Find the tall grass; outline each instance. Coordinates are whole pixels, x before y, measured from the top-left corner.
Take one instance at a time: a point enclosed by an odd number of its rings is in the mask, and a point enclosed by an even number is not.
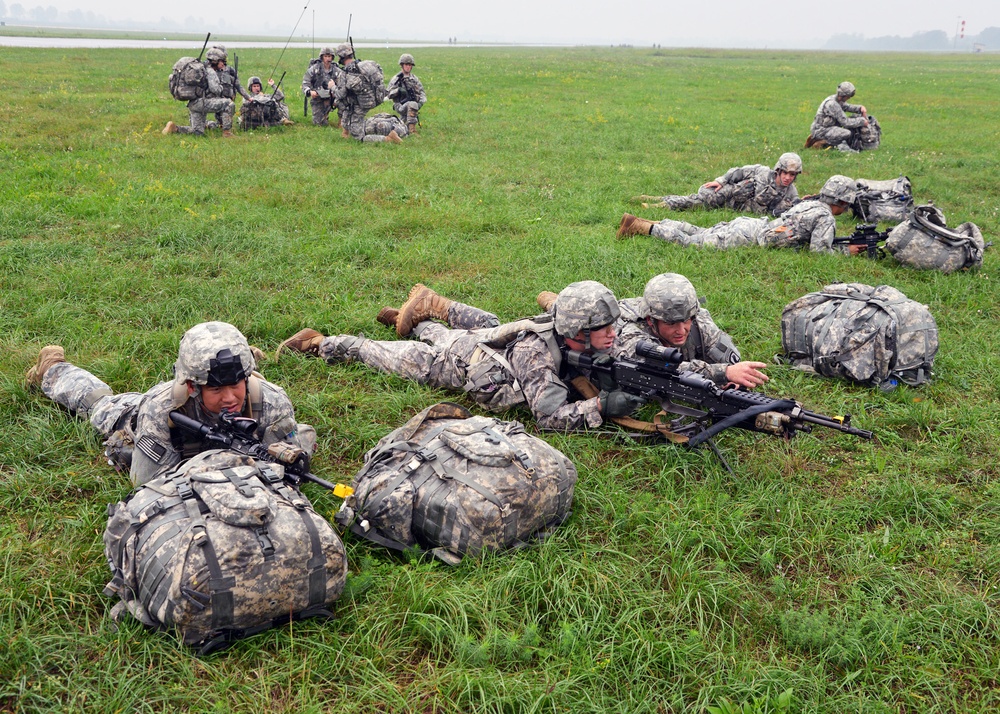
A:
[[[971,219],[991,239],[999,229],[996,98],[1000,68],[996,57],[646,50],[422,49],[416,69],[428,90],[423,133],[400,146],[357,144],[303,122],[294,89],[308,57],[296,50],[282,59],[295,127],[200,138],[160,135],[166,120],[186,120],[186,109],[165,92],[173,51],[3,49],[0,211],[0,539],[0,711],[566,712],[793,711],[809,712],[990,711],[998,705],[1000,558],[995,260],[991,250],[981,271],[945,276],[867,260],[750,249],[726,253],[685,249],[650,239],[614,240],[616,223],[635,194],[685,192],[739,164],[765,162],[802,145],[816,107],[845,78],[884,127],[883,148],[870,154],[806,153],[799,193],[814,193],[831,173],[881,180],[907,174],[920,201],[934,200],[953,225]],[[414,281],[511,318],[536,312],[534,295],[579,279],[598,279],[624,297],[639,294],[649,276],[668,270],[687,274],[746,357],[767,359],[780,349],[779,312],[789,300],[838,280],[892,285],[929,306],[942,333],[934,383],[886,394],[771,366],[768,394],[795,396],[816,411],[851,414],[879,437],[871,444],[827,432],[788,442],[729,432],[718,440],[737,474],[731,477],[710,454],[634,443],[612,435],[546,435],[581,471],[572,519],[539,547],[458,566],[400,560],[348,538],[351,583],[332,621],[307,621],[255,637],[220,655],[198,660],[172,638],[110,619],[102,541],[106,505],[128,493],[128,481],[105,466],[93,431],[21,384],[40,347],[55,342],[118,390],[143,390],[168,377],[181,333],[203,319],[232,321],[266,351],[303,326],[389,338],[373,317],[382,305],[398,305]],[[321,434],[314,470],[327,479],[348,481],[378,437],[446,394],[354,366],[336,367],[294,356],[262,365]],[[269,70],[279,51],[240,51],[244,76]],[[310,486],[307,493],[328,517],[337,499]],[[719,212],[684,215],[705,226],[733,216]],[[395,52],[363,52],[394,71]]]

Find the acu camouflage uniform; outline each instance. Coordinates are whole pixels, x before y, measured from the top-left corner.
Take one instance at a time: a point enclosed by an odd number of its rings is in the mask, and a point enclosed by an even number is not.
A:
[[[700,307],[692,322],[691,331],[684,345],[680,348],[684,361],[678,365],[678,370],[695,372],[720,385],[727,384],[726,367],[740,361],[741,357],[730,336],[717,326],[706,309]],[[662,342],[647,323],[645,317],[648,313],[643,297],[619,300],[621,315],[616,325],[617,336],[613,350],[613,357],[634,358],[637,343],[642,340],[650,340],[658,344]]]
[[[234,100],[238,92],[245,102],[251,99],[249,92],[238,82],[237,72],[235,68],[227,65],[222,72],[218,72],[219,79],[222,87],[222,96],[230,100]],[[232,124],[232,116],[229,117],[229,127],[224,126],[224,119],[221,113],[216,112],[216,121],[209,121],[206,125],[206,129],[213,129],[222,125],[222,129],[231,128]],[[234,102],[233,113],[235,113],[235,104]]]
[[[841,104],[837,101],[837,93],[823,100],[818,109],[810,130],[813,139],[817,141],[821,140],[832,146],[836,146],[842,143],[850,143],[851,138],[857,130],[864,126],[865,118],[860,115],[862,106],[847,103]],[[845,112],[859,115],[855,117],[848,117]]]
[[[130,437],[134,442],[130,475],[134,484],[138,485],[163,475],[181,461],[201,452],[219,447],[177,428],[169,426],[168,413],[177,408],[187,416],[217,426],[218,418],[203,410],[200,400],[191,396],[181,407],[174,408],[173,381],[160,383],[145,393],[128,393],[114,394],[109,386],[87,371],[68,362],[53,364],[45,373],[40,386],[44,394],[79,417],[88,419],[103,437],[108,438],[121,430],[132,431]],[[258,383],[251,387],[248,379],[248,395],[241,414],[259,421],[255,436],[267,444],[283,441],[294,444],[311,454],[315,443],[315,433],[311,426],[296,424],[292,404],[282,389],[255,375],[251,379]],[[254,404],[251,395],[259,388],[260,397]]]
[[[603,423],[597,397],[575,402],[579,395],[571,394],[570,380],[577,375],[561,357],[562,341],[551,328],[552,318],[546,315],[497,326],[499,321],[494,314],[454,302],[448,314],[448,327],[433,321],[420,322],[412,332],[420,341],[377,341],[346,335],[326,337],[319,347],[319,356],[331,363],[344,360],[344,344],[350,344],[345,357],[359,360],[371,368],[435,387],[466,392],[477,402],[490,411],[501,411],[526,402],[541,429],[565,431],[599,426]],[[506,335],[514,338],[504,346],[491,347],[506,342]]]
[[[204,96],[188,102],[190,126],[176,126],[177,133],[186,134],[204,135],[206,129],[220,126],[224,131],[231,130],[235,108],[233,100],[224,96],[224,90],[220,75],[225,74],[216,71],[206,59],[205,63],[207,86]],[[209,113],[214,113],[218,121],[206,123],[206,118]]]
[[[329,71],[325,68],[321,58],[317,60],[312,60],[303,77],[302,86],[303,93],[309,97],[313,125],[326,126],[329,122],[329,116],[334,104],[334,94],[331,84],[335,85],[343,69],[332,61]],[[319,96],[311,98],[311,91],[317,91]]]
[[[721,186],[718,190],[702,187],[697,193],[685,196],[673,195],[661,197],[663,201],[672,210],[685,210],[699,206],[709,209],[726,207],[736,211],[777,216],[792,207],[799,197],[794,182],[787,187],[780,186],[777,181],[777,171],[763,165],[748,165],[732,168],[724,175],[715,179]]]
[[[388,113],[380,113],[366,119],[365,124],[365,135],[375,135],[388,136],[391,132],[395,131],[400,138],[405,138],[409,134],[407,126],[400,118]]]
[[[366,134],[366,115],[368,110],[363,108],[363,105],[376,106],[374,91],[363,75],[359,60],[355,60],[345,66],[337,79],[335,101],[342,127],[356,140],[369,143],[386,141],[386,135]]]
[[[426,103],[427,99],[422,83],[412,72],[408,77],[401,71],[392,78],[388,85],[388,97],[393,103],[393,108],[406,123],[417,123],[419,110]],[[410,112],[413,112],[412,121],[408,117]]]
[[[830,253],[843,252],[835,249],[833,245],[836,223],[827,203],[816,200],[807,200],[799,203],[776,219],[740,217],[728,222],[721,222],[709,228],[704,228],[684,222],[667,219],[653,224],[649,234],[663,240],[687,246],[710,247],[724,249],[753,245],[768,247],[808,247],[810,251]]]

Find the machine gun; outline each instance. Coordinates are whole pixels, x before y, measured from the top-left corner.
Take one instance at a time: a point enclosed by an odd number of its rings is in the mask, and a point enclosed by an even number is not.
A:
[[[199,435],[207,442],[216,446],[257,460],[280,464],[284,467],[285,478],[297,486],[304,481],[312,482],[329,490],[339,497],[349,496],[350,487],[327,481],[309,472],[309,455],[299,448],[285,442],[277,442],[266,447],[254,435],[259,423],[255,420],[225,411],[220,414],[218,426],[214,427],[187,416],[176,410],[170,412],[169,417],[172,424],[193,434]]]
[[[850,415],[831,417],[806,410],[796,400],[771,398],[761,393],[738,388],[722,389],[709,380],[692,372],[678,370],[677,366],[683,359],[679,349],[663,347],[649,340],[642,340],[637,345],[635,359],[596,360],[590,355],[574,352],[567,352],[567,362],[588,370],[598,382],[660,404],[664,412],[679,415],[668,423],[657,423],[657,431],[661,436],[694,448],[707,441],[714,449],[711,438],[722,431],[732,427],[791,438],[798,432],[810,432],[814,426],[820,426],[867,439],[873,439],[873,432],[852,427]]]
[[[845,237],[834,237],[833,244],[864,247],[865,256],[873,260],[885,257],[886,253],[882,245],[888,237],[888,231],[877,231],[877,224],[872,223],[868,224],[858,224],[853,233]]]

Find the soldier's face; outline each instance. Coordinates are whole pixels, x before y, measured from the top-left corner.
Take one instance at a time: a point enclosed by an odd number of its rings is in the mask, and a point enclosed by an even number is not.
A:
[[[590,345],[591,349],[598,351],[606,351],[612,348],[616,334],[613,323],[590,331]],[[581,329],[575,338],[567,339],[567,344],[575,351],[583,351],[586,347],[586,336]]]
[[[653,320],[654,331],[664,346],[677,347],[682,347],[686,342],[690,333],[692,324],[692,318],[681,322],[666,322],[659,320]]]
[[[260,94],[262,91],[262,86],[259,84],[254,84],[252,85],[251,86],[251,94],[255,94],[253,95]]]
[[[414,65],[407,63],[403,63],[401,66],[405,74],[410,74]]]
[[[242,380],[235,384],[218,387],[202,386],[201,391],[202,402],[206,410],[213,414],[219,414],[224,410],[237,413],[241,411],[246,398],[246,380]]]
[[[789,171],[779,170],[777,173],[777,182],[782,187],[787,187],[794,183],[797,177],[797,174]]]
[[[333,61],[333,55],[323,54],[321,58],[325,67],[329,68]]]
[[[830,205],[830,209],[831,213],[835,216],[841,215],[846,210],[848,206],[842,203],[838,203]]]

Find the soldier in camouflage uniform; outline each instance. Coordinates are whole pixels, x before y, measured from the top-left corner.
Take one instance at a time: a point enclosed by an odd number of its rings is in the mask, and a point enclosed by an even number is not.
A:
[[[408,133],[415,133],[419,124],[419,111],[426,102],[426,95],[422,84],[418,77],[412,74],[412,70],[415,65],[413,56],[407,52],[400,56],[399,63],[402,70],[390,80],[388,87],[388,97],[393,103],[393,107],[400,117],[406,124]]]
[[[667,219],[655,222],[624,214],[617,234],[619,238],[635,235],[651,235],[666,241],[688,246],[710,247],[724,249],[753,245],[769,247],[808,247],[810,251],[830,253],[845,252],[834,248],[833,241],[835,234],[835,217],[848,209],[855,200],[856,186],[854,180],[836,174],[825,183],[816,200],[802,201],[776,219],[742,217],[707,228],[696,226],[689,223]]]
[[[807,148],[814,147],[832,146],[841,151],[854,152],[852,144],[858,129],[869,126],[867,110],[864,105],[847,104],[847,100],[855,95],[855,86],[849,82],[842,82],[838,87],[836,94],[828,97],[820,104],[810,130],[810,136],[806,144]],[[860,114],[860,116],[848,117],[846,113]]]
[[[495,316],[465,305],[452,312],[452,302],[418,284],[394,317],[398,334],[416,336],[421,341],[373,341],[362,336],[340,335],[326,337],[308,327],[285,341],[280,348],[319,356],[331,364],[358,360],[372,368],[436,387],[467,392],[477,402],[491,411],[502,411],[517,404],[527,403],[540,428],[564,431],[600,426],[606,418],[628,415],[640,405],[642,400],[618,390],[601,391],[597,397],[583,399],[571,390],[570,381],[581,373],[569,364],[568,353],[607,353],[614,344],[614,322],[619,316],[618,304],[610,290],[592,280],[569,284],[556,298],[554,313],[489,328],[481,327],[496,322]],[[448,320],[448,327],[434,320]]]
[[[700,206],[707,209],[726,207],[736,211],[759,214],[777,216],[792,207],[799,197],[793,182],[802,171],[802,160],[796,153],[786,153],[781,155],[773,169],[763,165],[751,165],[731,168],[723,175],[703,185],[697,193],[689,195],[670,195],[661,197],[639,196],[640,200],[659,201],[654,203],[642,203],[643,207],[665,207],[675,210],[685,210]]]
[[[295,124],[290,118],[289,108],[284,102],[285,95],[280,88],[276,88],[271,95],[265,94],[262,89],[263,85],[259,77],[253,76],[248,81],[248,89],[251,96],[249,101],[242,106],[239,121],[242,128],[246,128],[244,124],[244,115],[255,105],[262,110],[263,119],[258,126],[272,126],[281,125],[290,126]],[[276,83],[271,77],[267,82],[269,87],[274,88]],[[252,118],[249,122],[252,128],[254,124]]]
[[[312,121],[314,125],[325,126],[329,125],[329,115],[333,107],[334,100],[333,95],[337,79],[342,71],[341,67],[334,63],[335,51],[330,47],[323,47],[319,59],[312,60],[303,77],[302,84],[302,89],[305,96],[310,98],[310,103],[312,114]]]
[[[227,56],[224,51],[214,47],[208,50],[205,61],[207,86],[204,96],[187,102],[191,121],[189,126],[180,126],[169,120],[161,133],[166,134],[174,133],[203,135],[208,127],[206,120],[208,113],[215,113],[219,123],[211,122],[212,127],[221,125],[224,137],[232,137],[232,126],[235,107],[233,100],[225,97],[221,77],[226,71],[225,61]]]
[[[228,54],[224,45],[216,44],[211,47],[220,51],[223,55],[222,70],[219,74],[220,82],[222,86],[222,96],[226,98],[234,101],[238,92],[245,102],[250,100],[251,96],[247,90],[239,82],[236,69],[228,65]],[[207,130],[218,128],[223,121],[223,117],[220,113],[216,113],[216,121],[209,121],[206,125]],[[230,127],[232,119],[230,116]],[[234,104],[234,114],[235,112],[235,102]]]
[[[167,415],[175,409],[206,424],[216,425],[223,410],[255,419],[259,423],[254,435],[265,444],[288,441],[311,455],[315,445],[315,431],[308,425],[296,423],[292,404],[282,389],[266,381],[254,371],[256,362],[245,337],[233,326],[221,321],[198,324],[186,332],[181,340],[173,380],[161,383],[144,393],[114,393],[108,385],[87,371],[66,361],[63,348],[57,345],[43,347],[36,363],[26,374],[26,382],[79,417],[88,419],[105,439],[109,459],[118,467],[129,467],[132,481],[138,485],[164,474],[183,460],[203,451],[219,447],[172,425]]]
[[[368,109],[364,108],[363,104],[374,105],[371,88],[363,76],[361,67],[355,58],[353,48],[347,44],[340,44],[337,49],[338,58],[344,67],[336,82],[335,101],[341,121],[344,137],[350,137],[366,143],[384,142],[401,143],[401,138],[395,131],[391,131],[386,135],[366,133],[366,116]]]
[[[408,128],[399,117],[388,113],[379,113],[365,119],[365,135],[379,135],[388,137],[393,131],[401,139],[406,138],[409,134]]]

